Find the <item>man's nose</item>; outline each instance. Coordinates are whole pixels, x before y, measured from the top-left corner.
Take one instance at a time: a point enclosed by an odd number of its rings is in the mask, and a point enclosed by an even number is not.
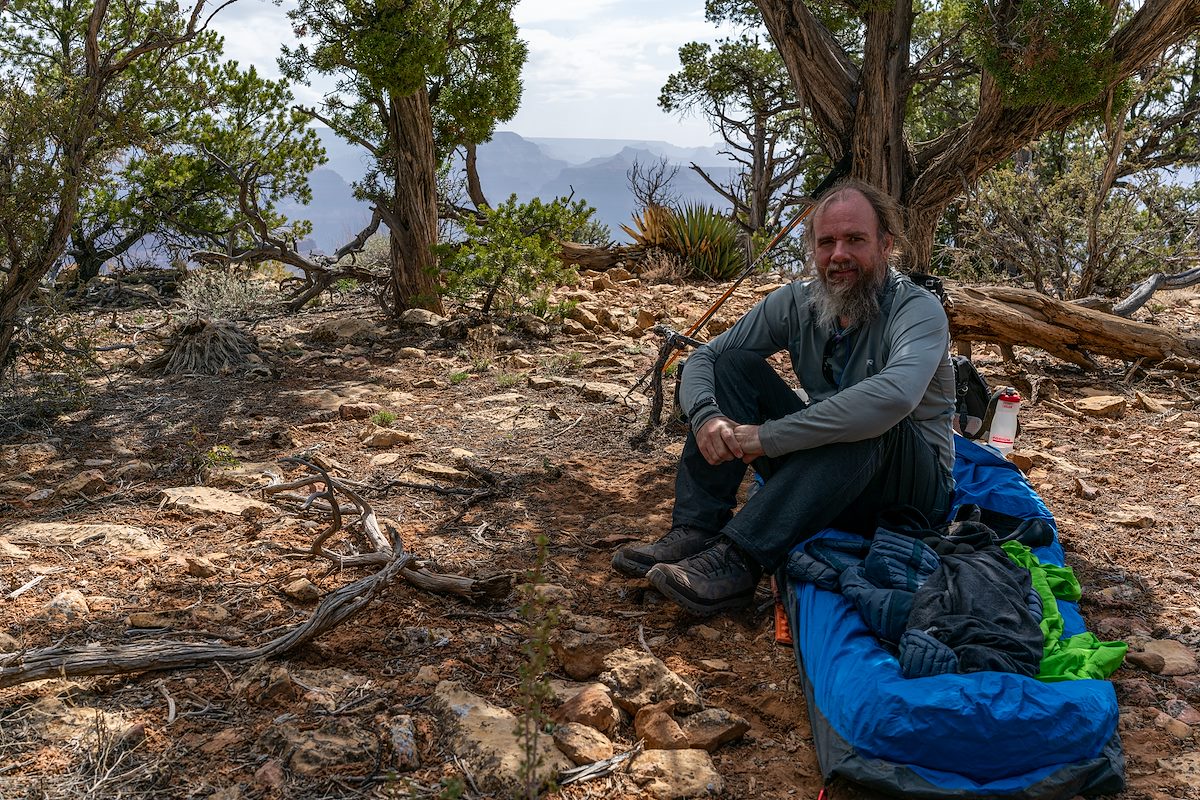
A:
[[[835,243],[834,250],[830,260],[843,261],[850,257],[849,250],[847,243],[842,240],[837,240]]]

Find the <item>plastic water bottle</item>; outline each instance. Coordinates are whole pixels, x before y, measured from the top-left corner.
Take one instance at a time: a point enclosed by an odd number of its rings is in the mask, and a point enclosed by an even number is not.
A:
[[[1017,417],[1020,406],[1021,399],[1017,391],[1011,387],[1006,387],[998,398],[989,433],[988,444],[1004,456],[1013,450],[1017,427]]]

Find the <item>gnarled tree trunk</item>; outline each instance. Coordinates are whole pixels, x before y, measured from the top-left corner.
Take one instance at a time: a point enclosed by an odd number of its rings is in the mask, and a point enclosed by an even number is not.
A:
[[[391,97],[388,121],[397,149],[393,163],[394,197],[389,208],[378,208],[390,234],[390,251],[392,271],[393,311],[396,315],[409,308],[423,308],[439,313],[443,311],[437,280],[437,259],[433,248],[437,241],[438,209],[436,191],[436,163],[433,144],[432,119],[428,91],[423,87],[409,95]]]

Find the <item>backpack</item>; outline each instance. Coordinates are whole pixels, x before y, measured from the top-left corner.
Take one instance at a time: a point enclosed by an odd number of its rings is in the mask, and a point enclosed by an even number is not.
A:
[[[956,393],[955,412],[953,423],[955,431],[966,438],[974,440],[986,438],[997,402],[1004,389],[990,390],[986,381],[968,357],[952,354],[951,359],[954,368]]]

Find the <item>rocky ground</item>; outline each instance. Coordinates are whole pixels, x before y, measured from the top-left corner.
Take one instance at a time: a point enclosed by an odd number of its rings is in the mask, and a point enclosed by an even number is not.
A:
[[[518,329],[423,319],[394,328],[362,297],[340,297],[300,316],[266,319],[255,326],[263,362],[251,370],[218,378],[157,376],[133,369],[160,349],[142,335],[135,350],[107,350],[87,408],[51,419],[5,418],[0,426],[0,650],[21,652],[0,664],[0,797],[32,798],[504,797],[514,795],[530,753],[541,752],[543,772],[610,757],[619,761],[557,791],[562,798],[722,797],[817,797],[822,787],[792,652],[774,642],[771,597],[765,581],[754,608],[701,621],[684,615],[641,582],[618,577],[608,566],[616,546],[659,536],[668,526],[679,432],[662,429],[635,446],[648,414],[644,396],[627,390],[650,367],[659,339],[644,330],[656,320],[684,329],[723,286],[654,284],[610,272],[559,292],[581,303],[563,327]],[[1109,361],[1102,373],[1086,374],[1029,349],[1011,363],[978,346],[975,359],[991,382],[1016,385],[1027,399],[1019,445],[1030,480],[1056,513],[1068,558],[1084,585],[1084,613],[1101,637],[1129,641],[1132,654],[1115,676],[1130,787],[1120,798],[1200,798],[1200,763],[1194,736],[1200,721],[1200,570],[1195,467],[1200,461],[1200,385],[1195,379]],[[311,486],[266,493],[261,488],[313,473],[282,458],[299,455],[340,481],[342,504],[358,498],[420,563],[402,570],[364,534],[360,516],[347,505],[343,526],[322,542],[328,558],[310,552],[333,518],[321,500],[305,505]],[[143,309],[80,315],[100,345],[123,344],[166,313]],[[1181,291],[1158,296],[1149,320],[1195,335],[1200,296]],[[516,716],[534,706],[558,722],[553,740],[513,745]],[[326,630],[280,657],[260,658],[306,619]],[[732,318],[780,280],[765,276],[742,288],[721,319]],[[539,656],[529,641],[552,644],[547,696],[527,679]],[[25,680],[44,648],[66,651],[73,676],[48,668]],[[413,567],[471,579],[423,588]],[[852,787],[834,785],[831,798],[861,797]],[[519,588],[540,565],[534,595]],[[544,625],[548,606],[558,608],[556,625]]]

